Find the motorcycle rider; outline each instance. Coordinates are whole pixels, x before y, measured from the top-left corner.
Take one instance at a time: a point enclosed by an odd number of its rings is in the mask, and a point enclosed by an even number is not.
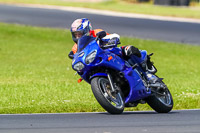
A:
[[[92,27],[90,21],[86,18],[80,18],[82,19],[77,19],[73,22],[71,26],[71,30],[72,38],[75,43],[73,47],[72,48],[72,52],[71,50],[68,56],[72,59],[74,54],[77,52],[77,45],[78,39],[84,35],[89,35],[95,37],[96,37],[96,34],[103,30],[102,29],[98,29],[92,30]],[[123,46],[122,48],[121,46],[123,56],[128,56],[135,55],[139,57],[141,57],[141,54],[137,47],[131,46]],[[108,45],[113,44],[120,44],[120,36],[117,34],[116,33],[112,34],[107,33],[107,34],[102,40],[104,44],[108,43]]]
[[[69,55],[68,53],[68,57],[71,59],[73,59],[73,55],[77,52],[77,45],[78,39],[82,37],[83,35],[87,35],[91,36],[96,37],[97,33],[98,33],[104,30],[100,29],[96,29],[92,30],[92,27],[90,21],[86,18],[79,18],[81,19],[76,19],[71,25],[71,30],[72,38],[75,43],[73,47],[72,46],[72,51],[70,51]],[[129,59],[132,55],[136,56],[140,58],[141,57],[141,53],[140,53],[139,49],[131,45],[127,45],[129,46],[124,46],[120,47],[122,55],[121,55],[125,60]],[[116,33],[112,34],[107,33],[107,34],[102,40],[103,44],[107,44],[109,45],[116,44],[120,44],[120,36],[117,34]],[[144,69],[146,69],[146,66],[149,66],[149,64],[147,65],[145,65]],[[148,62],[152,63],[149,61],[147,61],[148,64]]]

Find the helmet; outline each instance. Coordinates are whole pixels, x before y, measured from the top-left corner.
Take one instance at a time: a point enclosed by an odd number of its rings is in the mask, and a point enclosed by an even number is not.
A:
[[[77,19],[73,22],[71,26],[71,30],[72,38],[75,43],[77,43],[77,42],[79,38],[76,38],[75,33],[77,32],[81,32],[83,36],[84,35],[87,35],[92,29],[92,27],[90,21],[86,18],[80,18],[82,19]]]

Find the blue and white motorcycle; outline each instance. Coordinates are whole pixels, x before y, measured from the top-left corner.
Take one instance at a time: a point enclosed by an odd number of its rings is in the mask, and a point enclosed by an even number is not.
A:
[[[82,78],[78,81],[83,80],[90,84],[94,95],[96,99],[103,108],[108,112],[112,114],[118,114],[122,113],[125,107],[136,107],[140,103],[148,103],[152,109],[159,113],[167,113],[171,111],[173,107],[173,101],[172,96],[169,90],[165,84],[162,79],[155,75],[154,74],[156,70],[154,66],[146,71],[144,71],[143,66],[146,62],[148,57],[146,51],[141,51],[142,58],[134,56],[128,61],[119,56],[121,55],[121,50],[115,45],[101,45],[101,39],[107,34],[104,32],[100,32],[96,38],[89,36],[84,36],[79,39],[78,44],[78,50],[73,59],[72,63],[72,67]]]

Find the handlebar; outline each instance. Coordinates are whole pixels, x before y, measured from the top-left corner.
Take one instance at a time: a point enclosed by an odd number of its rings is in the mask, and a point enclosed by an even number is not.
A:
[[[100,47],[105,49],[108,48],[117,47],[117,44],[114,44],[110,45],[103,45]]]

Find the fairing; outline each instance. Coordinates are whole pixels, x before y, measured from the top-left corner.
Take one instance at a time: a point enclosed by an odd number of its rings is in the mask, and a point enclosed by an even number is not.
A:
[[[123,74],[127,81],[129,85],[127,85],[131,88],[129,89],[130,91],[127,97],[125,97],[125,103],[133,102],[146,97],[150,95],[152,91],[148,88],[146,88],[143,82],[140,74],[138,70],[137,69],[133,69],[128,65],[126,65],[127,63],[124,59],[120,57],[121,53],[120,49],[116,47],[107,49],[105,50],[101,49],[95,38],[89,36],[85,36],[80,39],[78,45],[78,52],[74,55],[74,59],[72,64],[72,68],[77,62],[81,62],[83,63],[85,67],[80,71],[78,71],[78,73],[86,82],[90,83],[90,80],[94,77],[98,76],[102,76],[106,77],[108,75],[105,73],[93,73],[91,72],[100,68],[107,68],[123,73]],[[94,51],[98,52],[97,53],[95,58],[94,61],[89,64],[84,63],[87,56],[88,55]],[[139,58],[135,58],[136,62],[140,63],[144,61],[146,58],[146,51],[141,51],[143,57]],[[121,89],[125,89],[127,88],[123,88]]]

